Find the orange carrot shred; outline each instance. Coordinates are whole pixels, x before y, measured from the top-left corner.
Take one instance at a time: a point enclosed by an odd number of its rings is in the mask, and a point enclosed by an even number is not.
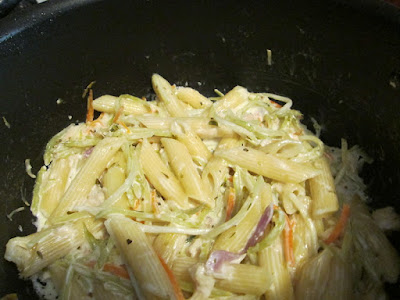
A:
[[[104,116],[105,114],[106,113],[102,112],[97,119],[91,122],[90,125],[90,126],[94,126],[95,124],[100,122]]]
[[[286,215],[285,214],[286,223],[284,231],[284,251],[285,257],[290,266],[293,267],[295,262],[294,256],[293,245],[293,225],[288,216]]]
[[[172,285],[176,299],[181,300],[185,300],[185,299],[177,281],[172,271],[161,256],[159,254],[158,256],[160,261],[164,269],[165,270]]]
[[[282,105],[272,100],[270,100],[271,104],[277,108],[281,108],[282,106]]]
[[[94,121],[93,120],[94,116],[93,99],[93,90],[91,89],[90,88],[87,103],[87,108],[86,123]]]
[[[104,271],[123,278],[130,279],[129,274],[125,266],[124,265],[120,265],[120,266],[108,263],[104,265],[102,270]],[[91,261],[85,264],[85,265],[90,268],[94,268],[95,264],[96,266],[96,261]]]
[[[235,199],[236,197],[234,188],[231,187],[229,192],[227,206],[226,213],[226,217],[225,221],[228,221],[231,217],[235,204]]]
[[[130,129],[126,126],[126,124],[119,120],[116,122],[116,123],[124,127],[127,131],[127,133],[131,133]]]
[[[105,264],[103,268],[103,271],[113,274],[122,278],[129,279],[130,277],[128,272],[125,266],[123,265],[119,266],[112,264]]]
[[[119,118],[122,113],[122,112],[124,109],[123,105],[122,107],[121,105],[118,111],[117,111],[114,117],[113,122],[116,123],[117,123],[117,122]]]
[[[350,215],[350,207],[348,204],[344,204],[342,210],[340,217],[334,229],[331,233],[329,237],[324,241],[327,244],[329,244],[337,240],[339,237],[343,232]]]

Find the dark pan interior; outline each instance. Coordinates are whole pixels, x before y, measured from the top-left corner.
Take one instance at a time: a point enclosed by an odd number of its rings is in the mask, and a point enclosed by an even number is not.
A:
[[[9,16],[0,21],[0,117],[5,117],[11,125],[10,129],[0,122],[0,212],[0,257],[4,256],[4,246],[10,237],[27,234],[33,231],[32,218],[28,209],[15,215],[11,222],[5,215],[23,204],[22,198],[30,201],[34,180],[26,175],[24,160],[30,157],[34,173],[41,167],[44,145],[50,137],[72,122],[84,120],[86,103],[81,97],[83,89],[92,81],[96,80],[95,95],[129,93],[139,96],[151,96],[150,76],[156,71],[173,83],[182,84],[186,83],[210,96],[215,88],[225,91],[239,84],[253,91],[270,91],[292,97],[295,108],[304,112],[306,125],[312,116],[323,125],[322,138],[327,144],[339,146],[342,136],[352,145],[359,144],[375,159],[374,163],[364,169],[363,173],[368,184],[373,207],[392,205],[400,213],[400,170],[400,12],[380,1],[367,6],[360,5],[364,1],[355,1],[351,7],[337,1],[283,0],[237,2],[227,1],[135,1],[53,0],[27,11]],[[0,295],[17,291],[21,299],[35,299],[30,283],[19,280],[15,266],[0,258]],[[400,298],[399,285],[387,286],[393,299]],[[267,65],[267,48],[272,50],[272,66]],[[393,234],[391,238],[399,250],[399,234]],[[58,98],[64,99],[63,105],[55,103]]]

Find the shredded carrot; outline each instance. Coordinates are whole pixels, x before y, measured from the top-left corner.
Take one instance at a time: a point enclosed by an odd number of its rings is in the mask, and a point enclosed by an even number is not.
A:
[[[327,244],[329,244],[337,240],[344,230],[348,219],[349,219],[350,213],[350,207],[348,204],[344,204],[342,210],[340,217],[334,229],[330,235],[324,242]]]
[[[105,264],[103,268],[103,271],[113,274],[122,278],[129,279],[130,277],[128,272],[125,266],[123,265],[117,266],[119,265],[109,264]]]
[[[128,134],[132,132],[130,130],[126,125],[126,124],[119,120],[118,119],[117,124],[118,124],[122,126],[126,129]]]
[[[282,106],[282,105],[272,100],[270,100],[271,104],[277,108],[281,108]]]
[[[159,254],[158,256],[160,261],[164,269],[165,270],[172,285],[176,299],[179,300],[185,300],[185,299],[177,281],[172,271],[161,256]]]
[[[231,182],[232,184],[233,180],[233,176],[231,176],[228,178],[229,182]]]
[[[286,215],[285,214],[286,223],[284,231],[284,249],[285,257],[290,266],[293,267],[295,262],[294,258],[293,243],[293,225],[288,216]]]
[[[234,188],[231,187],[229,191],[227,206],[226,213],[226,217],[225,221],[228,221],[231,217],[235,204],[236,197]]]
[[[87,108],[86,123],[94,121],[93,120],[94,116],[93,99],[93,90],[91,89],[90,88],[87,103]]]
[[[90,125],[90,126],[94,126],[95,124],[100,123],[100,122],[104,116],[105,114],[106,113],[102,112],[97,119],[91,122]]]
[[[120,266],[108,263],[104,265],[102,270],[105,272],[107,272],[120,277],[123,278],[130,279],[129,274],[125,266],[124,265],[120,265]],[[91,261],[85,264],[85,265],[90,268],[94,268],[95,264],[96,266],[96,261]]]
[[[121,105],[118,111],[117,111],[114,117],[113,122],[116,123],[117,123],[118,120],[124,109],[123,105],[122,107]]]
[[[159,210],[157,201],[156,196],[156,190],[152,190],[151,193],[151,203],[153,210],[153,211],[155,214],[159,214]]]

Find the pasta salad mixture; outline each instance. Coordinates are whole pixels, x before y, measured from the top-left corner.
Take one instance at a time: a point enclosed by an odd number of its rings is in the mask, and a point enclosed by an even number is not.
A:
[[[293,108],[289,98],[267,93],[252,93],[239,85],[224,95],[216,90],[218,97],[208,98],[191,88],[171,85],[157,73],[152,78],[156,101],[148,101],[129,95],[114,96],[104,95],[94,100],[90,87],[86,123],[72,124],[53,137],[47,145],[44,156],[44,165],[38,172],[31,209],[37,220],[37,232],[23,237],[15,237],[8,242],[5,257],[16,264],[22,277],[45,283],[53,288],[42,297],[64,299],[363,299],[385,299],[384,282],[396,283],[400,272],[399,256],[383,232],[399,228],[399,218],[391,207],[377,210],[372,217],[366,203],[365,186],[358,174],[363,163],[370,159],[356,146],[349,149],[344,139],[341,148],[328,147],[301,123],[302,114]],[[101,114],[94,120],[95,110]]]

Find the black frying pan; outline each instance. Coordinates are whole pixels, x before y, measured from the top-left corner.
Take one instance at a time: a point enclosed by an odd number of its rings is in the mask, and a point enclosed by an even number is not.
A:
[[[41,167],[44,145],[48,139],[71,122],[84,120],[85,102],[81,97],[82,91],[90,81],[96,80],[95,95],[129,93],[141,96],[151,94],[150,75],[157,71],[171,82],[181,84],[186,83],[211,96],[214,88],[226,91],[239,83],[253,91],[272,91],[294,98],[296,108],[305,113],[305,122],[309,124],[312,116],[323,125],[322,138],[329,144],[339,146],[341,137],[347,138],[351,145],[360,144],[376,161],[364,169],[363,175],[368,183],[373,207],[392,205],[400,212],[400,57],[400,11],[393,6],[377,1],[352,1],[351,5],[335,1],[283,0],[237,2],[227,1],[199,1],[195,3],[184,1],[139,1],[53,0],[25,11],[12,14],[0,21],[0,117],[5,117],[11,125],[10,129],[0,122],[0,217],[1,247],[0,256],[4,256],[4,245],[10,237],[27,234],[33,231],[32,218],[28,210],[15,215],[12,222],[5,215],[23,204],[22,197],[30,201],[33,182],[25,173],[24,159],[30,158],[35,172]],[[17,291],[21,299],[34,299],[31,284],[18,279],[15,266],[0,259],[0,295]],[[393,299],[400,298],[399,285],[391,285],[388,289]],[[272,66],[267,65],[267,48],[272,50]],[[399,250],[399,234],[392,234],[392,239]],[[61,97],[65,102],[59,105],[55,103]]]

